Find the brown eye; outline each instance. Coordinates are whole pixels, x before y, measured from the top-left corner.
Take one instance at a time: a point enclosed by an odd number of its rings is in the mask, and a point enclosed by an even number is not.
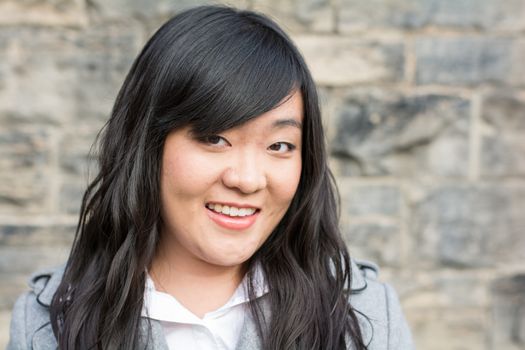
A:
[[[205,143],[212,146],[222,147],[230,145],[228,141],[222,137],[218,135],[210,135],[201,138],[201,142]]]
[[[220,136],[216,135],[211,135],[206,138],[206,142],[212,144],[217,144],[223,139]]]
[[[296,148],[293,144],[286,142],[278,142],[269,146],[268,149],[275,152],[281,153],[285,153],[290,152],[296,149]]]

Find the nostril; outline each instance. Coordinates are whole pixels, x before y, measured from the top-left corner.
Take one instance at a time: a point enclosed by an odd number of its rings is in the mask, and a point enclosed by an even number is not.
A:
[[[245,194],[253,193],[259,191],[267,186],[267,180],[265,174],[261,171],[260,164],[256,163],[255,159],[252,159],[248,165],[247,162],[240,163],[235,166],[229,167],[226,169],[222,175],[222,181],[225,186],[229,188],[235,188]]]

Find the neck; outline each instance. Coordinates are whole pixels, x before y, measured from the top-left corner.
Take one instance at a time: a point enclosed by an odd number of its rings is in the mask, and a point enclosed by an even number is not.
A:
[[[172,295],[183,305],[201,319],[206,313],[216,310],[227,302],[231,297],[240,283],[245,273],[245,269],[243,265],[231,266],[222,266],[211,264],[192,255],[175,243],[169,244],[163,241],[149,269],[150,275],[154,282],[156,290]]]

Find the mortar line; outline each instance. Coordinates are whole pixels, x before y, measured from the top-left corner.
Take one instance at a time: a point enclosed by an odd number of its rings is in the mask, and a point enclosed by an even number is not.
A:
[[[480,126],[481,118],[482,98],[479,93],[474,93],[471,98],[471,112],[470,117],[469,142],[468,181],[477,181],[480,177],[480,163],[481,131]]]

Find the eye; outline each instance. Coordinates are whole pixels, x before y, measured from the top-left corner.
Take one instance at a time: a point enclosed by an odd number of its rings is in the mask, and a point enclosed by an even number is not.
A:
[[[276,142],[268,147],[269,150],[279,153],[287,153],[292,151],[296,149],[296,146],[290,143],[286,142]]]
[[[218,135],[208,135],[210,136],[205,136],[200,139],[201,142],[208,144],[215,147],[225,147],[230,145],[228,141],[222,137]]]

